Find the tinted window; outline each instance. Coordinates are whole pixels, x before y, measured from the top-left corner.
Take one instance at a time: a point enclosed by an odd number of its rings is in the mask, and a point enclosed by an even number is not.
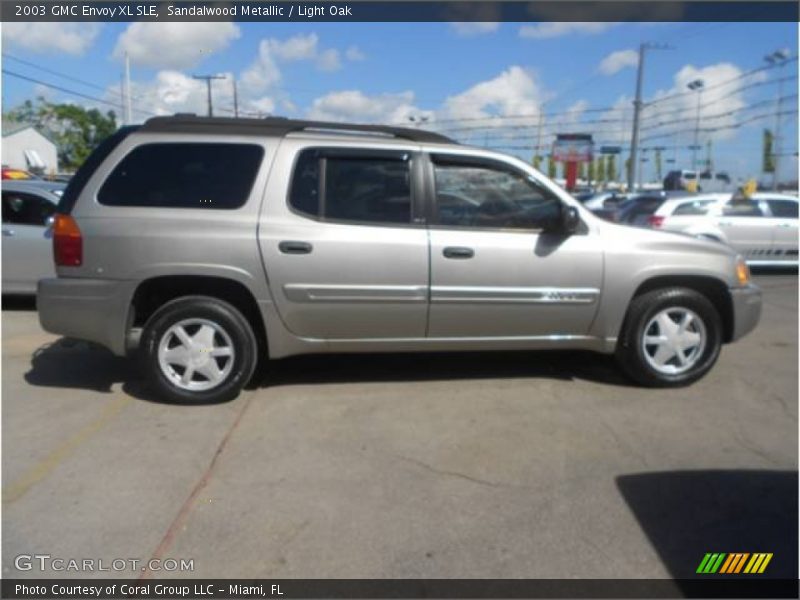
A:
[[[160,143],[138,146],[118,164],[99,191],[98,200],[104,205],[121,206],[224,209],[239,208],[247,200],[256,177],[263,154],[263,148],[255,145],[215,143]]]
[[[773,199],[769,199],[767,202],[773,216],[783,218],[798,218],[798,202],[789,200]]]
[[[732,201],[723,206],[723,215],[730,217],[760,217],[764,216],[757,201],[744,199],[740,200]]]
[[[505,228],[538,229],[546,228],[560,215],[561,202],[557,197],[538,185],[525,174],[493,163],[465,162],[459,163],[457,159],[434,157],[437,210],[437,223],[442,225],[483,228]]]
[[[676,207],[673,213],[674,216],[705,215],[708,211],[712,201],[691,201],[680,204]]]
[[[618,219],[620,222],[633,225],[643,225],[647,224],[648,218],[655,213],[665,200],[660,197],[639,197],[625,203],[621,209]]]
[[[32,194],[12,192],[2,192],[2,223],[22,225],[45,226],[47,219],[55,213],[56,205],[48,200]]]
[[[302,151],[295,166],[289,201],[292,208],[309,215],[326,219],[373,223],[408,224],[411,220],[411,196],[410,165],[407,153],[395,152],[367,152],[362,155],[333,151],[311,150]]]

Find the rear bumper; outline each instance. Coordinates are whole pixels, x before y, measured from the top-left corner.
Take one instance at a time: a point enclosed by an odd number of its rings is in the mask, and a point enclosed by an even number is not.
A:
[[[51,278],[38,281],[37,307],[41,326],[48,332],[100,344],[119,356],[126,355],[126,334],[130,303],[135,288],[136,282],[72,278]]]
[[[733,309],[733,331],[731,341],[736,341],[750,332],[755,328],[759,321],[762,308],[762,294],[760,288],[752,284],[739,288],[733,288],[730,290],[732,299]]]

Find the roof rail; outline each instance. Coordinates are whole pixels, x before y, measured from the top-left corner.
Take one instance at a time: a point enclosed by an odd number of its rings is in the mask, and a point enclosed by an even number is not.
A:
[[[166,117],[154,117],[146,121],[141,128],[141,132],[166,133],[197,133],[274,136],[283,137],[290,133],[306,131],[345,133],[355,133],[361,135],[374,134],[419,142],[450,143],[457,142],[441,134],[419,129],[378,125],[354,124],[290,119],[283,117],[270,117],[262,119],[217,117],[201,117],[185,113]]]

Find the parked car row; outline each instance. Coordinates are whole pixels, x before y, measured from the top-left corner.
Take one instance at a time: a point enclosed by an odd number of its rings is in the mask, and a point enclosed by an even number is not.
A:
[[[798,265],[798,198],[790,195],[764,192],[758,192],[748,198],[724,193],[711,194],[665,193],[636,194],[618,204],[608,205],[592,210],[597,216],[617,223],[639,227],[647,227],[686,234],[728,244],[743,256],[749,264],[759,266]]]

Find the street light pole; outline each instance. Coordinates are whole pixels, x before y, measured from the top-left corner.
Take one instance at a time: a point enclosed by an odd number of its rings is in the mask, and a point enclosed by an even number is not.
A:
[[[702,93],[704,86],[704,81],[701,79],[697,79],[687,84],[688,89],[698,92],[697,93],[696,124],[695,125],[694,140],[692,148],[692,169],[696,171],[697,169],[697,151],[699,147],[699,137],[700,115]]]

